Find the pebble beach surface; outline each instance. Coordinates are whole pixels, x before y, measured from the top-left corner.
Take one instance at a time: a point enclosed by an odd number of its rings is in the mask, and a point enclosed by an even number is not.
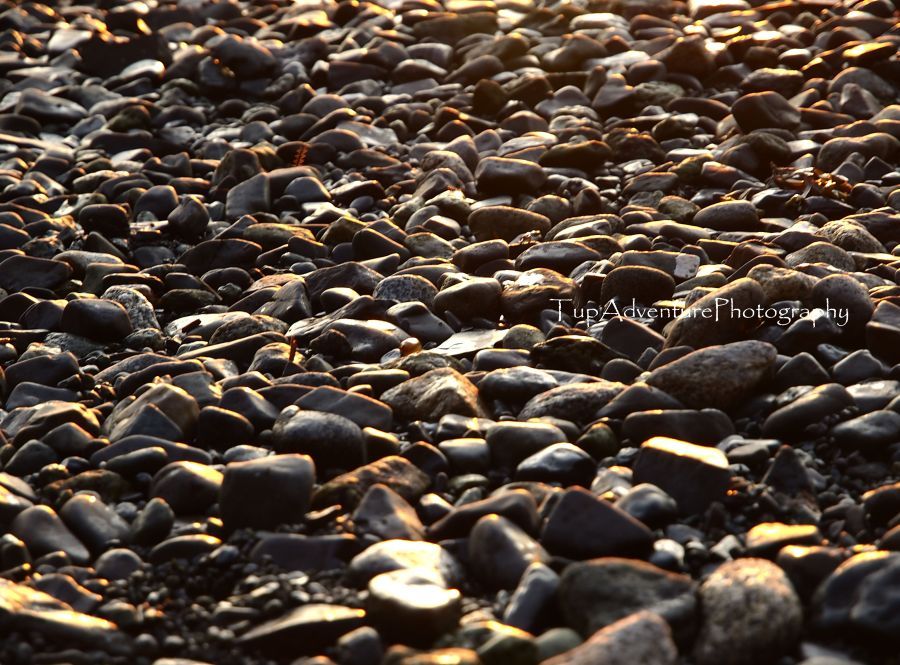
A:
[[[0,0],[0,662],[4,665],[889,665],[900,662],[900,6],[895,0],[378,0],[77,0],[42,3]]]

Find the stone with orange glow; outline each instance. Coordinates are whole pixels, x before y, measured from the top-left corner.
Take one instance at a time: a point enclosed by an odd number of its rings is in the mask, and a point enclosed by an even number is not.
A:
[[[681,512],[685,514],[703,513],[713,502],[724,500],[731,475],[726,455],[717,448],[697,445],[665,437],[653,437],[642,445],[634,464],[634,482],[655,484],[675,499]]]
[[[97,649],[121,656],[132,653],[132,646],[128,637],[112,622],[73,610],[70,605],[44,592],[0,578],[0,614],[8,630],[20,630],[33,631],[52,643],[64,643],[87,649]]]
[[[453,629],[460,619],[462,595],[458,589],[446,588],[444,579],[435,570],[413,568],[390,571],[376,576],[369,582],[367,606],[370,618],[380,629],[382,633],[403,643],[422,645],[427,645],[435,638]]]
[[[816,525],[793,525],[770,522],[758,524],[749,530],[746,536],[746,548],[751,555],[772,558],[784,547],[790,545],[821,545],[823,538]]]
[[[331,644],[342,635],[363,625],[367,614],[364,610],[345,606],[319,603],[310,603],[296,608],[284,615],[263,623],[244,633],[240,638],[240,644],[254,647],[273,655],[283,657],[314,653],[323,645]]]

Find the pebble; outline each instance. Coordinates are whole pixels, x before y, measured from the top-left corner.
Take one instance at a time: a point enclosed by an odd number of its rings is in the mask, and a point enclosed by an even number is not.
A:
[[[754,130],[766,128],[793,130],[799,126],[801,121],[801,112],[783,96],[778,92],[769,90],[746,94],[734,102],[732,110],[735,119],[741,130],[748,133]]]
[[[528,567],[537,563],[547,563],[549,556],[538,543],[514,523],[499,515],[485,515],[476,522],[468,537],[468,559],[476,574],[485,584],[491,587],[505,589],[515,589]]]
[[[727,458],[721,450],[693,444],[664,437],[653,437],[641,446],[634,468],[634,482],[647,483],[658,487],[674,498],[682,512],[690,514],[701,513],[713,502],[722,500],[728,488],[730,476]]]
[[[86,564],[90,558],[90,553],[83,543],[69,530],[54,510],[47,506],[38,505],[29,507],[18,514],[9,527],[10,533],[21,539],[34,555],[39,556],[59,551],[64,553],[74,564]]]
[[[166,382],[152,385],[132,402],[120,402],[104,422],[103,428],[113,442],[131,435],[145,434],[172,441],[181,437],[184,433],[192,430],[199,416],[199,404],[185,391]]]
[[[851,610],[851,618],[855,626],[883,639],[894,641],[892,630],[896,625],[895,611],[897,607],[898,597],[896,591],[896,582],[899,568],[896,561],[892,560],[886,566],[866,577],[859,588],[858,595]]]
[[[102,293],[101,300],[116,302],[124,307],[127,313],[131,326],[135,330],[159,329],[160,327],[152,304],[144,294],[135,289],[123,286],[111,286]]]
[[[742,401],[765,377],[777,354],[776,348],[769,343],[753,341],[742,341],[698,350],[653,370],[647,378],[647,384],[662,390],[686,405],[694,407],[709,406],[716,408],[728,408]]]
[[[763,423],[762,432],[764,436],[775,436],[779,438],[795,437],[803,434],[807,429],[821,423],[826,419],[834,418],[844,409],[853,404],[853,398],[844,387],[834,383],[830,383],[816,387],[808,392],[798,395],[788,403],[770,414]]]
[[[315,476],[315,468],[311,459],[303,455],[275,455],[253,460],[232,463],[226,466],[219,492],[218,502],[225,528],[232,529],[251,527],[262,529],[270,529],[282,524],[299,522],[310,504]],[[248,496],[255,497],[253,502],[246,501]]]
[[[165,501],[177,515],[185,515],[201,513],[217,500],[223,479],[222,473],[206,465],[188,461],[172,462],[158,471],[153,479],[152,495]]]
[[[467,220],[469,226],[476,240],[481,242],[497,239],[511,241],[521,234],[534,231],[545,233],[550,230],[550,221],[547,217],[536,212],[498,205],[482,207],[472,211]]]
[[[414,508],[398,494],[385,485],[375,484],[368,489],[353,513],[352,519],[358,533],[371,535],[384,540],[421,540],[424,536],[424,528]]]
[[[702,209],[694,215],[692,223],[698,226],[720,231],[750,231],[759,226],[759,220],[757,212],[751,203],[744,201],[729,201],[727,202],[717,203]]]
[[[297,407],[288,407],[279,414],[272,429],[273,438],[276,451],[280,453],[300,453],[310,456],[318,467],[341,469],[354,468],[364,462],[364,450],[365,444],[362,431],[354,422],[342,416],[335,414],[301,410]]]
[[[425,278],[414,275],[396,275],[383,279],[373,291],[373,297],[395,301],[399,303],[410,302],[420,302],[431,307],[438,290]]]
[[[352,507],[357,505],[369,487],[375,484],[387,484],[407,501],[413,501],[419,498],[430,485],[430,477],[402,456],[389,455],[375,461],[333,478],[316,489],[313,496],[313,506],[320,508],[336,504]]]
[[[109,549],[100,556],[95,563],[98,575],[105,579],[114,580],[127,579],[132,573],[140,568],[142,564],[140,557],[130,550],[122,548],[123,549]]]
[[[275,656],[296,656],[315,652],[317,646],[332,643],[345,634],[363,625],[366,615],[364,610],[338,605],[311,603],[293,609],[282,615],[254,627],[239,637],[241,644],[258,647]]]
[[[136,516],[131,529],[133,541],[140,544],[156,544],[165,538],[170,532],[173,526],[175,518],[175,513],[164,499],[156,497],[149,500],[140,513]]]
[[[894,442],[900,431],[900,414],[889,410],[877,410],[838,424],[833,428],[831,433],[837,445],[850,449],[861,449],[873,452],[880,450]]]
[[[790,525],[779,523],[762,523],[753,527],[748,533],[746,539],[746,548],[751,555],[766,558],[778,553],[784,547],[790,545],[819,545],[822,541],[822,537],[815,525]]]
[[[642,611],[654,612],[666,618],[671,625],[690,623],[696,605],[694,584],[688,576],[663,570],[647,562],[613,557],[607,557],[573,564],[566,569],[560,579],[559,596],[563,603],[562,608],[568,625],[587,637],[627,617]]]
[[[621,266],[614,268],[604,278],[601,286],[600,300],[604,302],[617,298],[626,303],[634,299],[646,303],[651,303],[671,297],[675,289],[675,282],[671,275],[654,267],[634,265],[636,266]]]
[[[546,174],[540,166],[525,160],[500,157],[487,157],[479,161],[475,174],[476,181],[479,189],[487,193],[529,192],[538,191],[546,179]]]
[[[530,399],[519,413],[520,420],[544,417],[558,417],[571,420],[577,423],[585,423],[593,420],[594,415],[625,387],[620,383],[601,380],[596,382],[585,383],[575,382],[550,389]]]
[[[134,330],[127,311],[122,305],[115,301],[100,299],[80,299],[69,302],[65,307],[59,324],[62,330],[71,334],[106,342],[118,341],[130,334]]]
[[[108,653],[127,656],[132,650],[131,642],[115,623],[81,612],[75,611],[66,603],[42,591],[4,579],[0,585],[0,601],[12,627],[34,631],[49,640],[64,640],[87,649],[99,649]]]
[[[69,277],[72,271],[67,264],[60,261],[44,258],[16,255],[5,259],[0,262],[0,287],[9,292],[17,292],[29,287],[52,290],[62,285]]]
[[[116,543],[124,543],[128,541],[129,527],[128,523],[98,497],[84,493],[78,493],[65,503],[60,510],[60,517],[73,534],[94,553],[103,552]]]
[[[734,426],[730,419],[723,411],[716,409],[691,410],[685,409],[657,409],[649,411],[639,411],[629,414],[622,423],[622,437],[633,442],[643,442],[654,436],[665,436],[699,444],[714,445],[734,434]]]
[[[399,418],[418,419],[433,422],[448,414],[456,414],[475,417],[481,417],[487,414],[481,401],[476,387],[464,376],[450,367],[430,370],[418,377],[412,378],[383,393],[382,399],[394,412]]]
[[[551,608],[559,586],[559,577],[553,570],[543,563],[536,562],[529,565],[525,570],[511,598],[503,615],[503,621],[508,625],[532,632],[538,627]]]
[[[648,528],[617,507],[599,499],[586,490],[579,488],[569,488],[557,501],[542,530],[540,543],[552,554],[580,559],[614,555],[637,555],[647,552],[652,545],[653,537]]]
[[[663,526],[675,520],[678,510],[678,504],[673,498],[656,486],[648,483],[643,483],[635,486],[616,501],[616,506],[641,522],[651,527]]]
[[[197,196],[186,196],[180,202],[167,216],[168,225],[176,235],[186,240],[194,240],[200,238],[206,230],[210,221],[209,212]]]
[[[452,585],[461,578],[461,568],[459,562],[446,550],[436,543],[390,539],[373,545],[352,559],[350,563],[348,572],[357,583],[366,584],[377,575],[400,570],[424,570],[436,573],[443,584]]]
[[[398,635],[401,643],[428,644],[435,638],[453,629],[459,621],[461,610],[461,593],[456,589],[446,589],[439,573],[425,569],[402,569],[378,574],[369,581],[367,606],[369,618],[387,635]]]
[[[543,661],[551,665],[604,663],[611,665],[624,665],[638,662],[650,665],[674,665],[678,658],[678,650],[672,638],[668,624],[654,612],[644,611],[632,614],[596,632],[584,643],[553,658]]]
[[[777,659],[793,646],[802,623],[802,610],[794,589],[782,570],[770,562],[763,559],[748,558],[724,563],[704,581],[698,592],[703,614],[701,625],[693,653],[699,663],[751,663],[763,659]],[[725,608],[743,607],[742,613],[734,613]]]
[[[522,528],[526,533],[535,534],[538,530],[539,518],[535,499],[532,494],[523,489],[510,489],[499,494],[453,507],[441,518],[428,527],[429,540],[440,540],[462,537],[470,532],[479,519],[485,516],[494,514],[503,517]]]
[[[383,647],[379,634],[372,627],[361,627],[344,635],[336,642],[340,660],[352,665],[377,665],[383,656]]]
[[[502,468],[510,468],[519,466],[532,456],[538,454],[556,444],[566,441],[566,435],[560,428],[549,423],[531,422],[510,422],[494,424],[488,428],[485,439],[489,450],[492,463]],[[538,461],[537,468],[541,469],[547,466]]]
[[[520,462],[516,468],[515,477],[522,480],[558,483],[565,486],[572,485],[588,486],[593,478],[596,470],[596,465],[593,459],[586,452],[571,443],[557,443],[533,454]]]

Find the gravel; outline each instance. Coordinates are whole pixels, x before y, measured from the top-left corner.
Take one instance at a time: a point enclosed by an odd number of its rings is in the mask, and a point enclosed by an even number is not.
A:
[[[900,280],[900,60],[896,0],[770,3],[742,0],[339,2],[172,0],[35,3],[0,0],[0,607],[2,664],[279,665],[658,663],[895,664],[900,632]]]

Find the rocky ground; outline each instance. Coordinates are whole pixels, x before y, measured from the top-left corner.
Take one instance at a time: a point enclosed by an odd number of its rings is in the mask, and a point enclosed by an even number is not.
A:
[[[586,665],[843,665],[900,663],[900,107],[899,4],[894,0],[575,0],[564,2],[517,0],[191,0],[0,2],[0,528],[0,663],[93,664]]]

